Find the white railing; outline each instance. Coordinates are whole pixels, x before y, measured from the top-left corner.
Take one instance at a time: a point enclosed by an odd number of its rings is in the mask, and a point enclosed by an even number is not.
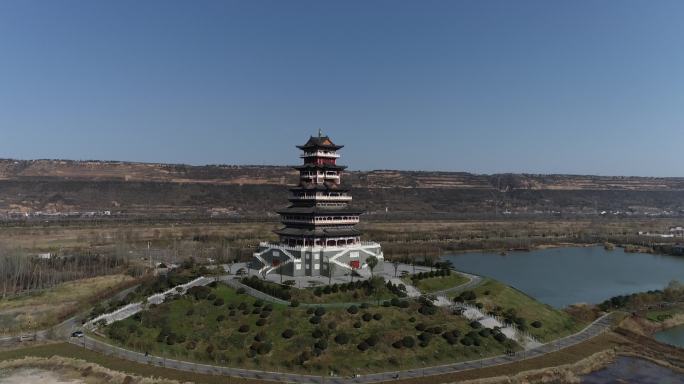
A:
[[[311,224],[355,224],[359,223],[359,219],[341,220],[322,220],[310,219],[306,220],[296,219],[282,219],[282,223],[288,223]]]
[[[310,157],[321,157],[338,158],[341,156],[340,155],[334,152],[322,151],[317,151],[315,152],[303,152],[300,156],[301,158]]]
[[[346,246],[343,245],[339,246],[328,246],[324,245],[310,246],[292,246],[285,244],[262,242],[258,245],[261,247],[264,248],[271,248],[288,250],[293,251],[310,251],[314,249],[320,249],[324,248],[330,250],[341,250],[346,248],[355,247],[380,247],[379,243],[368,241],[364,241],[362,242],[358,242],[354,244],[350,244]]]
[[[293,195],[293,199],[294,198],[302,200],[320,200],[324,201],[327,200],[348,201],[352,200],[352,196],[338,196],[316,195],[305,195],[303,196]]]

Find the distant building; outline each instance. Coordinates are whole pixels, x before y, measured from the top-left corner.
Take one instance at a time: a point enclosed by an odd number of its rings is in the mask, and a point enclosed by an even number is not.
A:
[[[670,227],[669,229],[669,233],[675,237],[684,237],[684,227],[678,226],[674,227]]]
[[[334,144],[329,137],[323,136],[319,133],[317,137],[313,136],[303,145],[297,147],[302,150],[303,164],[294,168],[300,172],[299,185],[291,189],[290,206],[279,211],[284,227],[276,231],[279,237],[279,243],[261,243],[257,252],[254,253],[253,266],[257,267],[262,275],[275,272],[291,276],[312,276],[329,275],[332,268],[332,275],[342,275],[355,270],[369,269],[366,260],[371,256],[378,258],[378,268],[382,270],[383,254],[379,243],[361,241],[361,232],[355,228],[363,211],[349,206],[352,198],[340,184],[341,171],[347,168],[336,163],[339,156],[336,152],[344,146]]]

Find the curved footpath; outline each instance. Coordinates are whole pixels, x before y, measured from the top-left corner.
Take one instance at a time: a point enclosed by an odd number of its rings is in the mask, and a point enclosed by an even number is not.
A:
[[[356,377],[333,377],[251,370],[195,363],[148,355],[118,347],[87,336],[83,338],[70,340],[70,342],[88,349],[143,364],[149,364],[191,372],[253,379],[295,383],[322,383],[326,382],[338,384],[349,383],[371,383],[443,374],[495,366],[532,358],[560,350],[590,339],[604,332],[612,326],[614,314],[610,313],[602,316],[578,333],[559,339],[529,350],[518,352],[512,355],[503,355],[477,360],[399,371],[369,374]]]

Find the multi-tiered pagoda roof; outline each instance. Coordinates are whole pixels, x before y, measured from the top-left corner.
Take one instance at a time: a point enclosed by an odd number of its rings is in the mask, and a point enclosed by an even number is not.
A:
[[[303,145],[297,146],[302,152],[303,164],[295,167],[300,173],[299,186],[290,188],[291,194],[289,199],[292,203],[289,207],[279,210],[284,228],[276,231],[282,243],[290,245],[319,246],[341,246],[359,243],[361,232],[355,228],[363,211],[350,206],[351,198],[347,189],[341,186],[341,173],[346,167],[335,163],[340,156],[336,152],[344,146],[335,144],[329,137],[320,134],[313,136]]]

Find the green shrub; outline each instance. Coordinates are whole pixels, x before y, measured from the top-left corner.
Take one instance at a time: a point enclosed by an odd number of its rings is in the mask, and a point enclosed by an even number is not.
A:
[[[347,344],[349,341],[349,336],[345,333],[341,332],[336,335],[334,339],[336,343],[341,344],[339,345]]]
[[[294,331],[291,329],[287,329],[282,332],[282,337],[286,339],[289,339],[294,336]]]
[[[410,336],[405,336],[401,341],[403,346],[407,348],[412,348],[415,344],[415,340]]]
[[[359,310],[357,306],[355,305],[351,305],[351,306],[347,308],[347,312],[351,314],[357,314]]]

